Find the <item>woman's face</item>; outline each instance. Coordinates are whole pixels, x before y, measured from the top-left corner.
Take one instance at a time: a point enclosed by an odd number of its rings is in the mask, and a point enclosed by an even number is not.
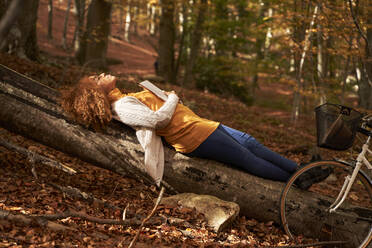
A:
[[[102,73],[98,76],[93,76],[89,78],[91,78],[97,82],[97,86],[98,84],[104,91],[108,93],[109,92],[116,87],[116,83],[117,79],[116,77],[111,75]]]

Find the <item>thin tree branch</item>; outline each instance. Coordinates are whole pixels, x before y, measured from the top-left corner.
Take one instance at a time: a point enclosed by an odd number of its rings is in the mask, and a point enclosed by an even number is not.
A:
[[[76,229],[69,227],[56,223],[55,223],[44,218],[40,218],[37,216],[30,216],[18,213],[13,213],[9,211],[3,210],[0,209],[0,219],[3,219],[8,220],[14,222],[21,223],[25,225],[29,225],[36,222],[39,226],[45,227],[54,231],[65,231],[67,230],[76,231]]]
[[[322,247],[326,245],[330,245],[333,246],[348,243],[345,241],[321,241],[323,242],[319,242],[307,244],[290,245],[286,246],[279,246],[282,248],[297,248],[314,247]],[[272,247],[272,246],[267,247],[270,248],[277,248],[277,246]]]
[[[353,21],[358,30],[358,31],[361,36],[365,41],[367,45],[368,48],[369,46],[369,44],[368,39],[363,32],[356,17],[353,9],[352,2],[351,0],[348,0],[350,11]]]
[[[87,201],[92,204],[95,203],[97,203],[103,206],[104,207],[109,208],[115,210],[121,210],[121,208],[111,204],[109,202],[101,200],[95,197],[91,194],[83,192],[76,188],[70,186],[64,187],[66,186],[62,186],[52,183],[47,183],[53,187],[58,189],[72,197],[80,199]]]
[[[16,145],[12,143],[0,138],[0,146],[2,146],[8,149],[19,153],[25,156],[33,163],[41,162],[43,164],[63,171],[71,175],[77,174],[75,170],[57,161],[56,161],[44,156],[37,153]]]
[[[42,215],[32,215],[29,217],[35,218],[39,218],[51,221],[53,220],[57,220],[69,218],[79,218],[79,219],[100,224],[118,225],[127,226],[135,226],[142,225],[143,221],[142,221],[135,217],[130,219],[122,220],[110,219],[100,218],[88,215],[84,213],[73,211],[74,210],[70,210],[65,212],[56,214]],[[157,218],[153,220],[150,224],[157,224],[161,223],[162,219]]]
[[[0,234],[0,239],[3,240],[7,240],[12,241],[18,243],[22,243],[26,245],[37,244],[38,244],[40,243],[30,242],[29,241],[18,238],[6,236]]]
[[[165,188],[166,187],[162,186],[158,197],[156,202],[152,211],[142,222],[140,226],[137,231],[137,232],[135,236],[128,247],[129,248],[134,247],[135,244],[141,232],[144,225],[155,213],[159,204],[162,199],[165,189]],[[122,241],[119,245],[120,247],[121,245]]]

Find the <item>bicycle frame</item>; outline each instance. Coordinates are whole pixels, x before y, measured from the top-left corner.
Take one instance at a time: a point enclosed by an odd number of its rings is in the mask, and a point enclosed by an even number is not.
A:
[[[362,150],[359,154],[356,161],[356,165],[354,169],[352,174],[345,177],[345,180],[341,190],[334,203],[332,203],[328,210],[331,213],[337,210],[338,207],[343,203],[347,196],[354,182],[359,171],[363,164],[365,164],[366,165],[368,169],[372,170],[372,166],[366,157],[366,153],[371,154],[372,154],[372,152],[369,148],[369,145],[371,137],[370,135],[367,139],[367,140],[363,146],[362,145]]]

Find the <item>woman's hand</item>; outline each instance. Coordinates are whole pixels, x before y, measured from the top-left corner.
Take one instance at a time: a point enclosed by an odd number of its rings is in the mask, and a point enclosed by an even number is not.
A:
[[[164,93],[168,96],[171,94],[176,94],[175,91],[171,90],[173,91],[167,92],[169,91],[164,91]]]
[[[178,96],[173,89],[172,91],[168,92],[166,91],[162,91],[168,96],[171,94],[175,94],[178,98]],[[179,98],[179,103],[183,104],[182,100],[180,99]]]

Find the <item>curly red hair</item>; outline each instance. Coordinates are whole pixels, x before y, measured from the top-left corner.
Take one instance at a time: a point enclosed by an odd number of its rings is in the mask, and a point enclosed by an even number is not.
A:
[[[90,127],[97,131],[103,130],[112,118],[111,106],[106,94],[101,87],[99,87],[94,79],[88,77],[84,77],[74,86],[68,89],[61,90],[61,96],[60,103],[64,111],[70,114],[74,120],[88,128]]]

